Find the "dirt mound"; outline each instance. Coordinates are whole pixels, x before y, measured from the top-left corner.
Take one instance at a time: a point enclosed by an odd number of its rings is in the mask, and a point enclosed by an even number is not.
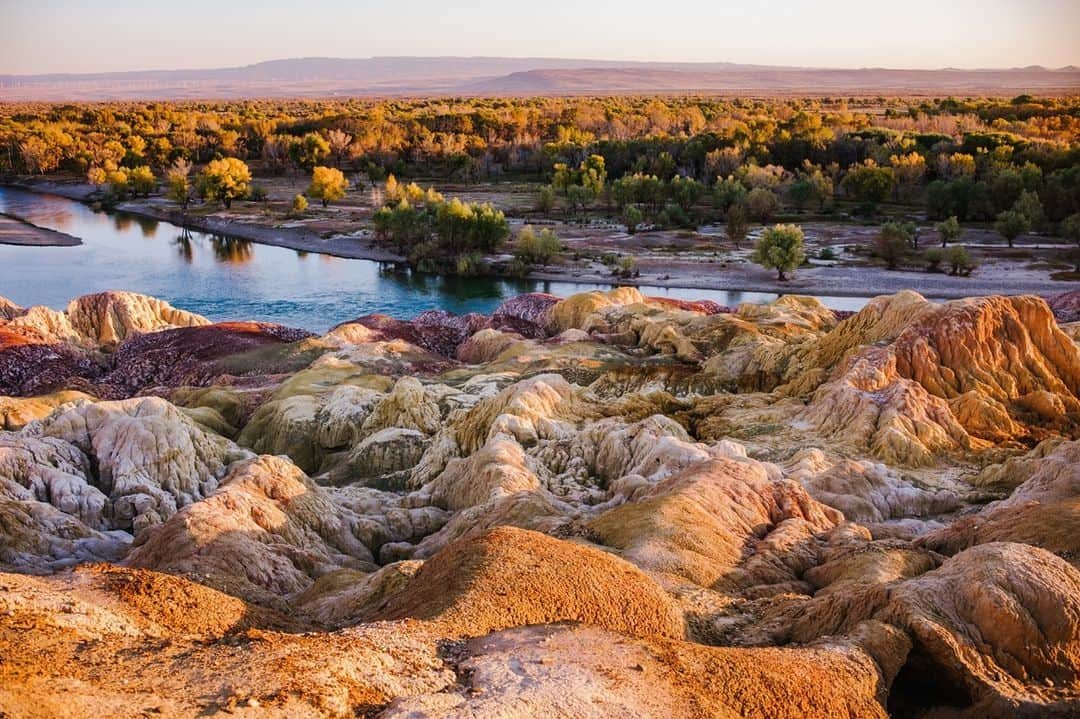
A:
[[[661,635],[675,637],[683,636],[683,621],[664,592],[638,568],[602,551],[526,530],[502,527],[452,543],[427,560],[415,576],[376,613],[375,619],[399,619],[409,617],[434,620],[444,632],[454,636],[477,636],[508,627],[569,621],[593,625],[634,636]]]
[[[145,570],[101,564],[79,566],[75,576],[92,581],[96,589],[119,600],[130,614],[161,627],[171,634],[216,637],[232,632],[258,627],[268,629],[293,629],[297,624],[272,611],[252,604],[181,577]]]

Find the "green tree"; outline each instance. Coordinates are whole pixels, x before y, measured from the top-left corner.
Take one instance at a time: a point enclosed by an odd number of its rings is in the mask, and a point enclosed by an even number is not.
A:
[[[752,258],[754,262],[768,269],[776,269],[778,273],[778,281],[786,281],[785,272],[789,272],[802,265],[805,259],[803,230],[798,226],[793,224],[781,224],[765,230],[755,247]]]
[[[807,203],[811,201],[814,197],[815,188],[807,179],[799,179],[792,183],[787,190],[787,198],[800,214]]]
[[[860,203],[868,214],[876,212],[877,206],[889,196],[893,188],[894,182],[892,169],[869,164],[858,166],[848,171],[841,184],[844,188],[854,199]]]
[[[696,204],[704,192],[705,187],[692,178],[676,176],[669,182],[669,193],[674,203],[687,212]]]
[[[935,228],[938,232],[941,239],[941,245],[944,249],[949,242],[953,242],[960,238],[962,230],[956,216],[951,216],[945,220],[935,224]]]
[[[725,230],[727,238],[739,249],[742,241],[746,238],[748,231],[748,225],[746,211],[740,203],[731,207],[726,214],[726,223]]]
[[[540,188],[536,203],[536,209],[543,214],[548,214],[554,209],[556,198],[554,188],[550,185],[545,185]]]
[[[886,262],[888,269],[893,270],[897,269],[900,261],[906,257],[912,245],[913,226],[903,223],[890,222],[882,224],[875,242],[875,254]]]
[[[745,204],[748,214],[755,219],[762,223],[767,223],[780,208],[780,203],[778,198],[773,191],[765,188],[757,188],[749,192],[745,199]]]
[[[633,235],[637,230],[638,226],[643,222],[644,218],[643,214],[639,208],[635,205],[627,205],[623,212],[623,220],[627,227],[627,232]]]
[[[1028,217],[1020,211],[1014,209],[1000,213],[997,217],[994,226],[995,231],[1005,238],[1010,248],[1014,247],[1014,242],[1016,238],[1030,230],[1030,223]]]
[[[312,180],[307,192],[310,197],[321,200],[323,207],[327,207],[331,201],[336,201],[343,198],[348,187],[348,182],[344,175],[339,169],[322,166],[318,166],[313,169]]]
[[[233,200],[246,197],[249,190],[249,184],[251,180],[251,173],[246,163],[236,158],[231,157],[211,161],[200,176],[199,185],[200,194],[203,198],[221,201],[226,208],[230,208]]]
[[[1039,228],[1045,221],[1045,214],[1043,206],[1036,192],[1029,190],[1024,190],[1020,195],[1016,201],[1012,209],[1022,214],[1027,219],[1028,223],[1031,228]]]
[[[713,189],[713,205],[718,208],[726,212],[731,207],[743,201],[747,193],[745,186],[740,182],[732,177],[724,179],[719,179]]]
[[[1080,247],[1080,212],[1067,217],[1060,223],[1059,230],[1061,237],[1071,241]]]

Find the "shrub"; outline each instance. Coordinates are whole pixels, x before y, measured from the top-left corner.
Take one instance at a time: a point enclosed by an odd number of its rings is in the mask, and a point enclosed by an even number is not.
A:
[[[268,192],[262,185],[252,185],[250,192],[250,199],[255,202],[265,202],[268,198]]]
[[[836,255],[834,251],[831,247],[823,247],[819,252],[818,257],[820,260],[829,261],[836,259]]]
[[[620,277],[627,278],[634,276],[636,273],[637,263],[634,257],[627,255],[619,258],[617,264],[617,268],[616,272]]]
[[[922,257],[924,262],[926,262],[928,272],[939,272],[941,264],[945,256],[944,250],[937,248],[930,248],[923,253]]]
[[[291,216],[298,217],[302,215],[306,210],[308,206],[307,199],[301,194],[296,194],[293,200],[290,213]]]
[[[546,264],[561,251],[562,247],[558,237],[549,229],[543,229],[538,233],[530,226],[526,226],[519,233],[516,244],[515,254],[528,264]]]
[[[946,259],[951,268],[951,274],[955,276],[966,276],[970,275],[977,265],[972,259],[964,246],[953,246],[947,252]]]

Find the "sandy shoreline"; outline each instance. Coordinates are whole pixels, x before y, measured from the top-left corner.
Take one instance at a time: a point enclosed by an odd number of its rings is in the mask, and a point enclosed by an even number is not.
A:
[[[855,267],[823,262],[799,269],[785,282],[778,282],[773,272],[746,262],[720,266],[675,256],[662,262],[646,261],[639,263],[640,276],[631,278],[614,277],[605,265],[552,265],[530,272],[524,279],[539,281],[556,281],[618,286],[632,286],[844,297],[873,297],[913,289],[932,299],[957,299],[970,296],[1034,294],[1048,298],[1077,288],[1077,283],[1050,280],[1045,274],[1010,265],[985,264],[970,278],[918,271],[892,271],[877,267]],[[131,215],[168,222],[195,231],[208,232],[260,244],[351,259],[393,263],[405,262],[407,258],[377,246],[371,238],[341,235],[328,238],[302,227],[274,226],[181,212],[161,198],[121,202],[115,210]],[[80,202],[90,202],[97,190],[87,183],[23,182],[6,183],[12,187],[35,193],[53,194]]]
[[[0,213],[0,244],[22,246],[46,247],[51,246],[61,247],[82,245],[82,240],[67,234],[38,226],[16,216],[5,213]]]

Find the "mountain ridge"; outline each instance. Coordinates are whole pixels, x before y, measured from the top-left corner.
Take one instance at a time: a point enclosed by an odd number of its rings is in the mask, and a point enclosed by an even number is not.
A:
[[[0,100],[106,100],[310,96],[490,95],[494,94],[551,95],[667,92],[756,93],[821,93],[840,92],[947,93],[1080,92],[1080,67],[1063,67],[902,69],[874,67],[852,68],[826,68],[711,62],[662,62],[560,58],[468,56],[377,56],[365,58],[283,58],[234,67],[123,71],[94,73],[0,74]]]

